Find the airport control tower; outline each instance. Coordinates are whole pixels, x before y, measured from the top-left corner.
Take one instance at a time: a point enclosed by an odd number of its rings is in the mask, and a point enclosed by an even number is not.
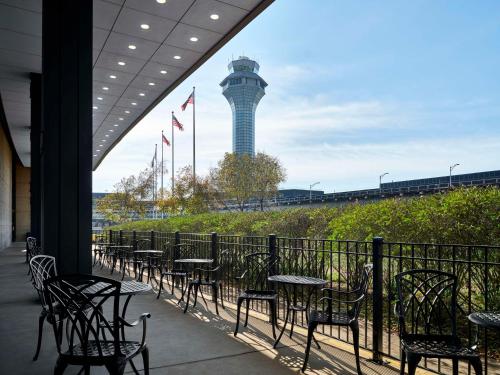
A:
[[[242,154],[255,155],[255,113],[258,103],[265,94],[265,88],[268,84],[258,75],[259,67],[257,62],[241,55],[237,60],[232,61],[228,66],[230,73],[220,84],[223,89],[223,94],[229,102],[232,110],[233,132],[233,153]]]

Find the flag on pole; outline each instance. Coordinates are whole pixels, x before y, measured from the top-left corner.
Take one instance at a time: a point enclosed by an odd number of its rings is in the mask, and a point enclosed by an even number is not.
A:
[[[184,129],[183,125],[179,122],[175,116],[175,115],[172,114],[172,125],[176,127],[180,130],[183,131]]]
[[[157,152],[155,148],[155,153],[151,162],[151,168],[154,168],[156,159],[157,159]]]
[[[181,108],[183,112],[186,108],[188,104],[194,104],[194,93],[193,91],[185,102],[181,107]]]
[[[163,135],[162,134],[162,139],[163,143],[164,143],[168,146],[170,146],[170,143],[168,139]]]

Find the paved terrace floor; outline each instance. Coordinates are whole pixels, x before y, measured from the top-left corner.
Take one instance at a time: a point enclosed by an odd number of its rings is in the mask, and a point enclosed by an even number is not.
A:
[[[277,374],[299,374],[304,354],[304,336],[295,333],[292,339],[284,335],[278,348],[274,351],[270,324],[251,316],[248,328],[242,328],[237,338],[233,337],[235,311],[228,307],[218,316],[212,310],[213,304],[208,302],[209,309],[199,300],[196,308],[190,308],[187,314],[183,314],[181,307],[176,304],[176,298],[165,292],[160,300],[152,293],[132,297],[127,314],[129,321],[134,320],[141,312],[150,312],[152,317],[148,321],[147,343],[150,349],[150,374]],[[40,308],[36,294],[26,274],[27,266],[24,262],[24,244],[16,244],[0,252],[0,374],[51,374],[57,357],[53,334],[50,326],[45,324],[42,347],[38,361],[32,362],[36,344],[38,319]],[[352,348],[337,341],[323,338],[322,350],[312,349],[307,374],[355,374],[355,361]],[[394,375],[398,373],[394,368],[378,365],[362,359],[362,365],[365,375],[383,374]],[[91,374],[106,374],[104,368],[92,367]],[[80,368],[70,366],[64,374],[77,374]],[[138,369],[142,369],[142,360],[139,355],[134,362]],[[109,276],[109,271],[96,269],[96,273]],[[126,373],[134,373],[127,364]],[[139,327],[136,334],[141,335]]]

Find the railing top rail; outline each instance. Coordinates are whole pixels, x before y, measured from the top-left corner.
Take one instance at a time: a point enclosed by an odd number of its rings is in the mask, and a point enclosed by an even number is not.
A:
[[[484,248],[491,249],[500,250],[500,245],[486,245],[470,244],[448,243],[441,243],[421,242],[417,242],[385,241],[384,239],[384,245],[388,245],[409,246],[426,246],[430,247],[430,246],[453,247],[463,247]]]

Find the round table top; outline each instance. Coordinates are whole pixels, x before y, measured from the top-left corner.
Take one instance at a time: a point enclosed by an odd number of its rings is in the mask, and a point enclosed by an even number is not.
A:
[[[106,245],[106,247],[111,248],[132,248],[135,246],[131,245]]]
[[[177,259],[173,261],[176,263],[182,263],[201,264],[209,264],[213,263],[214,260],[212,259],[206,259],[188,258],[185,258],[181,259]]]
[[[133,295],[145,293],[153,289],[152,288],[151,285],[146,283],[140,282],[133,280],[129,281],[121,281],[120,295]],[[91,294],[99,292],[99,288],[109,285],[105,283],[96,283],[96,284],[87,288],[84,292]],[[105,294],[107,293],[102,293]]]
[[[468,319],[473,323],[484,328],[490,328],[500,330],[500,312],[476,312],[469,315]]]
[[[268,277],[268,281],[272,282],[276,282],[284,284],[296,285],[305,286],[312,286],[316,287],[325,285],[328,281],[321,279],[307,276],[287,275],[276,275]]]

